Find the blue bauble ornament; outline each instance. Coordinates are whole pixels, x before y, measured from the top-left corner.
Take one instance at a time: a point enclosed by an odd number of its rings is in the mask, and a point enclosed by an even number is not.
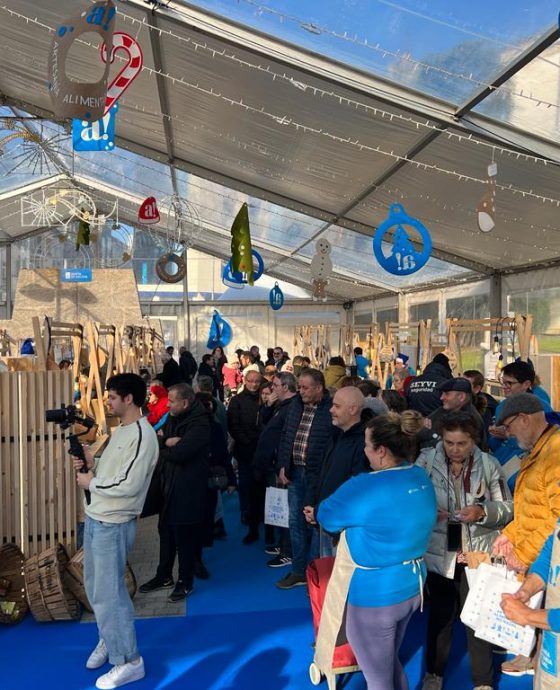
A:
[[[408,215],[401,204],[392,204],[386,220],[378,227],[373,239],[373,252],[380,266],[389,273],[400,276],[409,275],[416,272],[422,268],[431,256],[432,246],[431,236],[426,228],[419,220]],[[417,251],[405,230],[404,225],[412,226],[420,235],[423,246],[422,251]],[[385,256],[382,246],[386,233],[395,226],[397,226],[392,238],[386,241],[392,246],[389,256]]]
[[[227,286],[239,289],[248,283],[246,274],[239,272],[233,272],[231,265],[231,258],[224,268],[222,275],[222,282]],[[257,268],[254,272],[254,276],[253,277],[254,281],[258,280],[262,275],[264,271],[264,262],[261,256],[257,251],[253,249],[252,254],[257,263]]]
[[[281,309],[284,303],[284,296],[282,291],[277,282],[275,282],[275,286],[271,290],[269,294],[269,300],[271,308],[275,311]]]

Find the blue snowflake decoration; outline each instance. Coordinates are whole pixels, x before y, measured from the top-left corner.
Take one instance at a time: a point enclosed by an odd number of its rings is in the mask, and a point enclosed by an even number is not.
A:
[[[284,303],[284,295],[282,291],[277,282],[275,282],[275,286],[271,290],[269,294],[269,300],[271,308],[275,311],[281,309]]]
[[[230,259],[223,269],[222,277],[222,281],[226,286],[238,289],[242,288],[243,286],[247,284],[247,274],[240,272],[232,272],[231,259]],[[256,250],[252,250],[252,254],[257,263],[257,268],[254,272],[254,281],[258,280],[262,275],[264,271],[264,262],[260,254]]]
[[[373,239],[373,250],[375,257],[382,268],[393,275],[403,276],[413,274],[422,268],[431,256],[432,246],[432,239],[426,227],[418,220],[408,215],[402,205],[394,204],[390,206],[389,217],[378,227]],[[403,225],[411,226],[420,235],[423,247],[421,252],[416,249]],[[389,255],[385,256],[382,246],[385,236],[396,225],[392,239],[387,242],[392,245]]]

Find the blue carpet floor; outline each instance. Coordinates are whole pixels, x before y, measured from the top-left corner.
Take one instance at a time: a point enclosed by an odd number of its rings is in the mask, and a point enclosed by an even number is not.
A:
[[[228,540],[217,544],[205,554],[205,561],[212,575],[208,581],[197,581],[195,591],[188,601],[186,617],[141,620],[137,622],[139,646],[145,660],[147,675],[144,680],[130,685],[139,690],[258,690],[309,690],[313,688],[308,677],[308,667],[312,657],[313,632],[308,600],[303,587],[288,591],[279,590],[273,585],[288,569],[268,569],[262,542],[249,546],[241,545],[242,529],[239,524],[236,495],[225,500]],[[38,689],[43,690],[91,690],[100,672],[87,671],[84,666],[87,656],[96,642],[95,624],[65,623],[37,624],[29,615],[20,625],[0,628],[0,690]],[[426,615],[418,614],[412,619],[400,656],[405,663],[412,690],[420,688]],[[459,626],[456,632],[446,684],[448,690],[468,690],[472,687],[465,650],[465,637]],[[502,677],[496,686],[503,690],[531,690],[532,677],[519,678]],[[340,678],[338,687],[350,690],[365,690],[366,685],[360,673]]]

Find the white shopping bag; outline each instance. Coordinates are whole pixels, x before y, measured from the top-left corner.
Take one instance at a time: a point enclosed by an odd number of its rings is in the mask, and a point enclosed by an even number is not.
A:
[[[521,626],[507,619],[501,607],[502,594],[517,592],[522,583],[516,581],[493,578],[486,583],[483,595],[484,604],[475,631],[475,637],[485,640],[505,649],[516,655],[530,656],[535,642],[535,628],[528,626]],[[544,594],[540,592],[531,598],[528,605],[534,609],[540,606]]]
[[[288,490],[274,487],[267,487],[265,501],[265,515],[264,520],[265,524],[273,525],[279,527],[289,527]]]
[[[465,601],[460,617],[463,623],[474,629],[476,637],[486,640],[515,654],[529,656],[533,645],[535,632],[533,628],[526,626],[520,626],[508,620],[501,609],[501,594],[506,593],[512,593],[517,591],[520,585],[512,571],[507,571],[504,567],[483,563],[469,573],[469,592]],[[529,605],[534,608],[539,605],[542,592],[532,598]]]
[[[507,575],[507,569],[503,566],[498,566],[486,563],[482,563],[475,569],[467,568],[467,578],[469,586],[469,591],[462,610],[460,616],[462,622],[476,631],[476,629],[483,605],[484,590],[488,581],[494,577],[505,582]]]

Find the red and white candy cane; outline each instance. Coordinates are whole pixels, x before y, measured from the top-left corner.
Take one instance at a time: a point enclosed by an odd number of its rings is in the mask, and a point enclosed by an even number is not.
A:
[[[126,52],[128,56],[128,62],[118,74],[108,87],[105,106],[104,115],[108,113],[111,108],[115,104],[137,76],[141,72],[143,64],[143,54],[140,46],[134,38],[123,32],[115,32],[113,35],[113,45],[109,63],[114,63],[115,55],[118,51]],[[107,61],[106,46],[104,42],[101,47],[101,59],[105,64]]]

